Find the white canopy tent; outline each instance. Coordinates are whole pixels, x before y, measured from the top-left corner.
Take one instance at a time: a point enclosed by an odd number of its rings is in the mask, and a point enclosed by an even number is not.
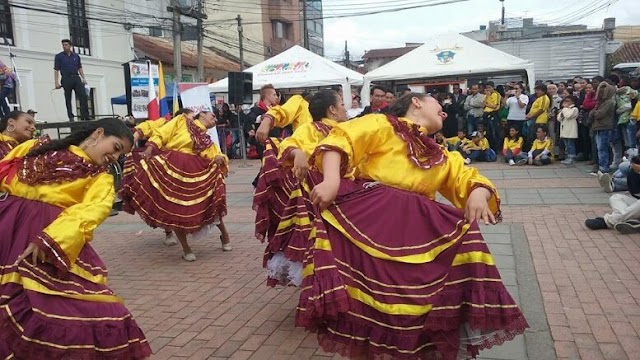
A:
[[[302,47],[296,45],[282,53],[243,71],[253,73],[253,90],[259,90],[263,85],[270,84],[277,88],[287,89],[338,85],[342,86],[345,104],[350,107],[351,101],[351,86],[358,86],[363,84],[363,75],[324,58]],[[228,93],[228,77],[209,85],[210,90],[215,93]]]
[[[518,73],[526,73],[528,83],[531,87],[535,84],[534,71],[534,64],[528,60],[524,60],[488,46],[462,35],[455,33],[449,33],[440,35],[434,35],[425,40],[424,45],[417,48],[389,63],[367,73],[364,77],[365,82],[362,91],[363,102],[369,103],[369,91],[371,82],[384,82],[391,81],[406,84],[420,80],[453,77],[463,78],[472,75],[504,75]]]

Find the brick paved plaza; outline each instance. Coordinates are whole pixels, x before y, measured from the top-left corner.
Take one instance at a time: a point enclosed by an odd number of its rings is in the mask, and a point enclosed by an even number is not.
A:
[[[608,209],[608,196],[599,187],[596,179],[588,175],[586,166],[568,167],[559,164],[540,168],[507,166],[501,163],[479,164],[485,175],[493,179],[502,194],[504,219],[503,224],[482,229],[509,290],[525,312],[531,327],[525,335],[506,345],[481,353],[482,359],[608,359],[613,360],[638,359],[640,352],[640,235],[620,235],[614,231],[588,231],[583,224],[585,218],[601,214]],[[314,336],[294,327],[294,310],[297,303],[297,292],[294,288],[272,289],[265,286],[265,275],[261,266],[264,246],[253,237],[252,188],[250,184],[258,170],[259,162],[250,162],[251,167],[241,169],[235,161],[227,184],[229,215],[225,218],[234,247],[231,253],[222,253],[217,229],[206,239],[193,240],[191,246],[199,259],[193,264],[182,260],[179,246],[168,248],[163,243],[163,230],[149,228],[137,217],[122,213],[108,220],[97,232],[93,243],[110,270],[111,287],[123,298],[147,336],[155,353],[154,359],[339,359],[319,350]]]

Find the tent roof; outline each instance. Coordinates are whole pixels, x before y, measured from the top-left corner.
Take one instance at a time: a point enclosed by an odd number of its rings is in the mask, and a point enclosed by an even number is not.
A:
[[[533,63],[516,57],[456,33],[449,33],[440,35],[434,35],[425,40],[423,45],[393,61],[370,72],[365,75],[365,80],[371,81],[410,80],[448,76],[490,73],[501,73],[518,70],[533,70]]]
[[[277,88],[300,88],[336,85],[347,83],[354,85],[362,84],[363,75],[324,58],[302,47],[297,45],[275,56],[244,71],[253,73],[253,89],[257,90],[265,84],[272,84]],[[210,89],[214,92],[228,92],[228,77],[209,85]]]

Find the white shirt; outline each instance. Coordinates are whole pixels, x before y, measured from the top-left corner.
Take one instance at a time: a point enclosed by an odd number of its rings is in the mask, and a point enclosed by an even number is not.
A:
[[[508,108],[508,113],[507,120],[516,120],[521,121],[526,120],[526,105],[528,104],[529,100],[528,96],[521,94],[519,96],[520,100],[525,106],[521,108],[518,102],[516,96],[509,97],[506,101],[506,105]]]
[[[355,118],[357,116],[365,109],[361,108],[352,108],[346,111],[349,119]]]

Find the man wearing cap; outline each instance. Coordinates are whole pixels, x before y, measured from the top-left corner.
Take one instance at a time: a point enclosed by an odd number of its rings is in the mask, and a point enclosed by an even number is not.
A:
[[[76,53],[72,51],[72,45],[71,40],[65,39],[61,41],[63,49],[63,51],[57,54],[54,59],[54,73],[55,89],[63,88],[64,92],[68,117],[70,121],[74,121],[73,107],[71,100],[71,93],[74,92],[76,97],[80,104],[81,120],[89,120],[88,103],[88,99],[85,87],[86,81],[82,65],[80,56]],[[59,75],[62,77],[60,82]]]

